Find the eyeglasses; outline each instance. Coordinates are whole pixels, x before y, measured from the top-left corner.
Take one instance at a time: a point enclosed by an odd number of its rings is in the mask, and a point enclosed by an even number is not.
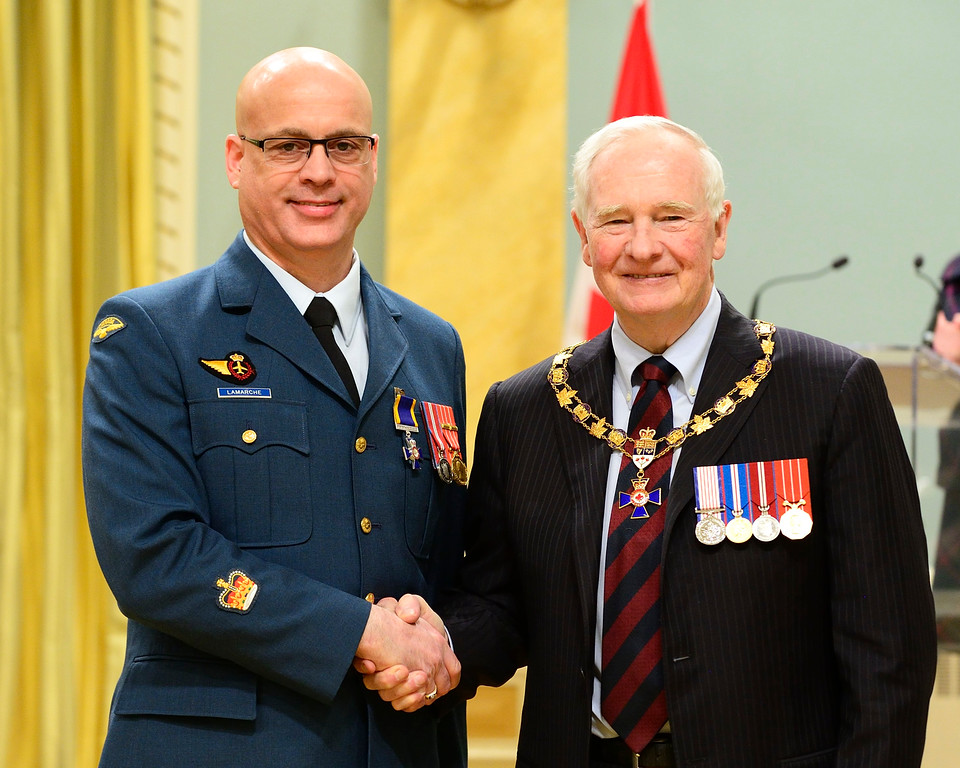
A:
[[[369,163],[376,140],[373,136],[357,136],[339,136],[322,139],[294,138],[270,138],[259,140],[241,136],[241,140],[249,142],[262,150],[265,162],[273,165],[287,167],[293,169],[303,167],[310,156],[315,145],[321,145],[332,164],[340,166],[351,166]]]

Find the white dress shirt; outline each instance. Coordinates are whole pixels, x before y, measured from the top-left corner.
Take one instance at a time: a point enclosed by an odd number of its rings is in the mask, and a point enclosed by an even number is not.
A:
[[[353,251],[351,269],[343,280],[325,293],[316,293],[270,259],[252,243],[244,229],[243,235],[246,243],[277,281],[303,316],[315,296],[325,296],[331,303],[338,314],[338,322],[333,331],[334,338],[344,354],[356,382],[358,393],[362,399],[369,365],[368,331],[362,305],[360,286],[360,263],[357,251]]]
[[[705,309],[687,331],[661,355],[679,371],[667,388],[671,396],[673,421],[674,426],[683,424],[690,419],[710,346],[712,342],[720,315],[721,301],[718,291],[714,286]],[[595,630],[595,675],[592,706],[594,734],[605,738],[618,735],[601,715],[601,690],[603,602],[607,536],[621,463],[622,453],[612,450],[608,470],[603,515],[603,531],[600,558],[599,586],[597,598],[597,624]],[[639,387],[632,384],[633,370],[654,354],[630,340],[615,317],[611,333],[616,362],[613,385],[613,411],[609,420],[617,427],[626,431],[631,408]],[[675,470],[681,447],[673,450],[671,471]]]

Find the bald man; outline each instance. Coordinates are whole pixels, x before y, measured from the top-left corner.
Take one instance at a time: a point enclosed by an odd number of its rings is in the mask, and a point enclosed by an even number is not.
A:
[[[359,75],[330,52],[298,47],[266,57],[245,76],[236,95],[236,133],[226,139],[226,172],[237,193],[243,229],[215,264],[172,281],[124,293],[106,301],[95,319],[84,396],[83,429],[84,480],[90,528],[102,570],[128,622],[127,650],[101,758],[101,766],[258,766],[413,766],[466,766],[463,708],[432,710],[428,704],[458,683],[459,667],[440,624],[408,623],[375,602],[409,592],[435,597],[451,578],[461,544],[464,491],[464,361],[459,336],[450,324],[371,280],[354,249],[354,235],[368,208],[377,176],[378,136],[372,132],[371,96]],[[413,714],[398,712],[366,689],[352,666],[356,658],[382,669],[401,665],[413,671],[421,707]]]

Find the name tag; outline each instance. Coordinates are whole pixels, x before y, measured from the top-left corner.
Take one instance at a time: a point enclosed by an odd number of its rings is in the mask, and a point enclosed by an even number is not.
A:
[[[238,387],[223,387],[217,389],[218,398],[272,398],[271,388]]]

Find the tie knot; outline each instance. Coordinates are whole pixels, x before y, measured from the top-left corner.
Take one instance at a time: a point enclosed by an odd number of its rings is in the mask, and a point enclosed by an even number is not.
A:
[[[323,327],[333,327],[337,321],[337,312],[329,300],[324,297],[316,296],[311,302],[304,314],[305,319],[312,328]]]
[[[668,384],[670,380],[678,370],[662,356],[657,355],[649,358],[638,366],[634,371],[632,378],[632,384],[638,385],[646,381],[656,381],[663,385]]]

